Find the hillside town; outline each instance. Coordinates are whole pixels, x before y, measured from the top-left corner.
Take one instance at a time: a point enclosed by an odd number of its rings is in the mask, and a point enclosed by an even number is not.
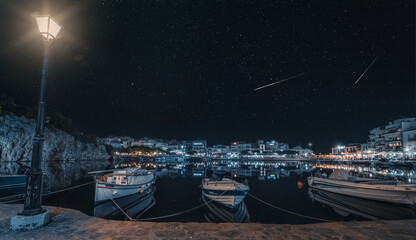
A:
[[[206,157],[225,158],[234,158],[244,156],[288,156],[297,155],[295,156],[309,157],[313,155],[313,151],[311,149],[303,148],[300,146],[296,146],[290,149],[289,144],[272,140],[258,140],[254,143],[247,143],[243,141],[238,141],[232,142],[228,145],[220,144],[209,146],[206,140],[166,140],[146,137],[138,139],[126,136],[122,137],[111,137],[99,138],[97,139],[98,143],[110,146],[114,149],[115,154],[126,155],[142,155],[146,156],[153,155],[182,155]]]
[[[134,155],[142,156],[169,155],[194,156],[220,158],[239,158],[243,157],[252,158],[303,158],[336,159],[342,160],[381,159],[397,160],[406,159],[414,159],[416,155],[416,118],[402,118],[393,121],[383,126],[377,127],[369,131],[367,142],[363,143],[351,143],[344,145],[337,145],[331,148],[330,154],[315,154],[312,149],[312,142],[306,148],[299,145],[291,147],[288,143],[272,140],[257,140],[256,142],[234,141],[228,144],[218,144],[208,145],[207,141],[202,139],[188,140],[168,140],[146,137],[137,139],[126,136],[118,137],[112,136],[101,138],[97,138],[97,143],[113,147],[115,155],[123,155],[127,156]]]

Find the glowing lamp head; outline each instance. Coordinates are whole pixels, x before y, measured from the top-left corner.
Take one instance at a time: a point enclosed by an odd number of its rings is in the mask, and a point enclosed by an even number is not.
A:
[[[51,41],[56,38],[58,34],[62,27],[62,26],[57,23],[51,16],[47,15],[40,15],[35,17],[39,30],[40,34],[44,37],[45,40],[50,41]]]

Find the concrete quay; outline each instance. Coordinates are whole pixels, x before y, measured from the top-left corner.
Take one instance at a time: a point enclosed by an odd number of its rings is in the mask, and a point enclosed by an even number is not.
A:
[[[22,232],[10,230],[10,219],[23,209],[21,204],[12,205],[0,204],[0,239],[43,239],[47,240],[64,239],[186,239],[310,239],[337,239],[341,240],[358,239],[416,239],[416,219],[408,220],[351,222],[335,222],[312,224],[293,225],[285,224],[231,223],[191,223],[169,222],[164,223],[148,222],[137,222],[106,220],[86,215],[76,210],[52,207],[44,207],[51,211],[51,219],[48,225],[39,229]]]

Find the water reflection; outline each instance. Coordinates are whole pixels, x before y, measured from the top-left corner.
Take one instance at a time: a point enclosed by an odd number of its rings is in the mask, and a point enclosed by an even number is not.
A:
[[[325,191],[317,189],[309,188],[308,193],[309,197],[314,201],[324,204],[333,208],[336,213],[344,217],[351,215],[363,217],[367,219],[374,220],[382,219],[385,220],[408,219],[416,218],[416,213],[411,207],[402,205],[396,205],[367,200]]]
[[[154,192],[154,187],[152,187],[147,189],[142,193],[127,196],[122,198],[114,199],[114,202],[110,200],[95,206],[94,207],[94,216],[102,218],[113,219],[122,219],[127,220],[128,218],[125,213],[129,216],[134,218],[138,218],[154,205],[155,205],[155,200],[153,196]],[[124,213],[119,208],[123,209]]]
[[[246,223],[250,221],[250,216],[246,205],[243,200],[237,207],[233,208],[226,207],[214,201],[210,201],[201,193],[201,198],[203,203],[205,204],[204,209],[204,217],[207,222],[212,222],[216,223],[225,222],[231,222]]]
[[[294,161],[290,162],[278,161],[259,161],[235,160],[231,161],[211,159],[191,162],[186,162],[148,159],[148,162],[136,162],[137,167],[144,168],[155,171],[158,176],[156,183],[157,191],[153,192],[157,205],[153,199],[153,194],[147,198],[140,198],[134,195],[116,202],[132,217],[140,215],[140,219],[164,216],[183,211],[204,204],[201,195],[201,179],[206,172],[215,170],[233,177],[241,182],[249,178],[250,193],[265,201],[288,210],[309,216],[340,221],[371,219],[393,219],[414,218],[414,212],[410,208],[364,200],[332,193],[324,193],[315,190],[309,193],[306,187],[306,178],[314,171],[331,173],[333,169],[345,169],[357,174],[364,174],[369,177],[385,179],[397,179],[404,182],[416,182],[416,167],[410,166],[379,166],[379,164],[361,163]],[[206,222],[247,222],[276,223],[287,224],[312,223],[317,222],[282,212],[266,206],[251,197],[246,197],[242,205],[235,210],[228,209],[214,202],[190,212],[178,216],[158,219],[154,221]],[[111,201],[102,206],[94,206],[94,190],[92,186],[60,193],[44,198],[44,204],[73,208],[93,216],[93,208],[96,216],[117,219],[125,219],[125,215]],[[124,167],[132,166],[130,158]],[[310,197],[316,202],[321,204],[315,204],[311,201]],[[331,207],[320,207],[326,205]]]

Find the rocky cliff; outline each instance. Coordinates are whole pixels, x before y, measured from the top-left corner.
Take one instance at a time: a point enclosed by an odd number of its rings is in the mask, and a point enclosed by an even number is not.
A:
[[[106,169],[111,160],[110,156],[103,145],[89,144],[75,140],[74,137],[62,131],[45,128],[44,134],[45,138],[43,150],[43,155],[42,168],[45,174],[44,179],[44,190],[54,190],[66,187],[71,185],[81,178],[86,176],[89,171]],[[0,116],[0,173],[7,173],[16,174],[19,170],[21,166],[30,166],[35,128],[35,120],[24,117],[20,117],[9,115]]]

